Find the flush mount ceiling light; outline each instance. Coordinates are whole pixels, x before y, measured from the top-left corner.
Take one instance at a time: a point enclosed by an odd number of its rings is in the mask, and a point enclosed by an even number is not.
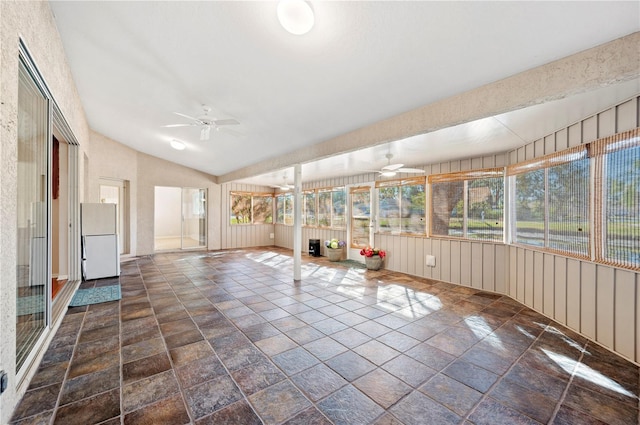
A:
[[[186,145],[182,142],[178,140],[174,139],[172,139],[170,143],[171,147],[177,150],[184,150],[186,147]]]
[[[277,7],[277,14],[280,24],[289,32],[296,35],[301,35],[310,31],[314,24],[315,19],[313,11],[309,3],[303,0],[280,0]]]

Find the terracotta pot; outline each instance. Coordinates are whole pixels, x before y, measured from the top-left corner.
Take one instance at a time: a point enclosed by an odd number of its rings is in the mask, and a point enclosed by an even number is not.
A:
[[[336,262],[341,260],[342,258],[342,254],[343,250],[341,248],[335,249],[327,247],[326,247],[325,251],[327,258],[328,256],[329,261]]]
[[[381,268],[383,259],[378,255],[374,255],[370,257],[365,257],[365,261],[366,267],[369,270],[378,270]]]

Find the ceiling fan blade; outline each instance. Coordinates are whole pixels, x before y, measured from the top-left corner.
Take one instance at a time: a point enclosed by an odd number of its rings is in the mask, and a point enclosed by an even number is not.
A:
[[[174,124],[161,126],[167,128],[181,127],[185,127],[194,126],[198,124],[193,123],[189,124]]]
[[[400,168],[395,171],[402,173],[425,173],[425,171],[421,169],[415,168]]]
[[[182,117],[192,120],[199,123],[202,121],[197,118],[193,117],[183,114],[179,112],[174,112],[174,114],[175,114]]]
[[[395,171],[403,167],[404,164],[390,164],[383,167],[382,168],[383,171]]]
[[[222,119],[220,120],[214,120],[213,123],[218,126],[229,125],[238,125],[240,124],[237,120],[233,119]]]
[[[216,131],[227,133],[233,136],[238,137],[244,137],[244,134],[226,127],[218,127],[217,126]]]

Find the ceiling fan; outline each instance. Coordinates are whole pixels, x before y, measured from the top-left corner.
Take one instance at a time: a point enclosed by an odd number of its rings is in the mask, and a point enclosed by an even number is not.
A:
[[[287,183],[287,178],[286,174],[284,175],[283,176],[283,183],[278,185],[271,185],[271,187],[280,189],[284,191],[286,191],[294,188],[295,186]]]
[[[394,156],[390,153],[388,153],[384,156],[387,158],[388,163],[379,170],[376,170],[379,174],[385,177],[390,177],[394,176],[398,173],[424,173],[425,171],[421,169],[415,168],[405,168],[403,164],[399,163],[395,164],[391,164],[391,160]]]
[[[175,114],[193,121],[191,123],[177,124],[171,124],[163,126],[169,128],[195,126],[201,127],[200,134],[200,140],[209,140],[212,127],[218,131],[222,126],[235,125],[241,124],[236,119],[223,119],[219,120],[209,115],[211,107],[203,105],[204,114],[196,118],[188,115],[177,112],[174,112]]]

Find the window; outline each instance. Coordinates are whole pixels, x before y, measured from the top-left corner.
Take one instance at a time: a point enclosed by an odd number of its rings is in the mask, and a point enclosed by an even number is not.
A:
[[[334,188],[318,189],[316,197],[318,201],[317,212],[317,225],[321,227],[339,229],[343,229],[345,226],[345,192],[344,187],[336,187]]]
[[[251,212],[251,203],[252,197],[250,193],[231,193],[231,213],[230,220],[231,224],[251,224],[252,220]]]
[[[317,226],[327,228],[344,229],[345,225],[345,191],[344,187],[309,190],[302,192],[302,224],[306,226]],[[292,193],[281,193],[276,196],[276,224],[293,225],[293,205],[294,199]]]
[[[332,208],[332,214],[331,227],[335,229],[344,229],[346,224],[346,220],[345,216],[346,212],[346,192],[344,187],[340,187],[336,188],[333,188],[331,192]]]
[[[380,182],[376,184],[378,191],[378,231],[383,233],[406,234],[426,234],[425,221],[425,177],[418,177],[418,178]]]
[[[512,238],[514,243],[536,246],[581,257],[589,257],[589,239],[590,163],[587,144],[538,159],[511,166],[508,171],[512,182],[514,229]]]
[[[316,226],[316,191],[308,191],[303,193],[303,224],[307,226]]]
[[[290,193],[282,193],[276,196],[276,211],[277,219],[276,223],[278,224],[293,225],[293,195]]]
[[[431,195],[431,236],[445,236],[498,241],[502,241],[504,232],[503,216],[504,208],[504,171],[500,168],[435,175],[429,176]]]
[[[585,256],[589,256],[589,196],[590,174],[590,161],[586,153],[570,162],[547,168],[548,206],[549,218],[548,233],[549,245],[551,249],[568,252],[573,252]]]
[[[513,208],[515,212],[515,231],[513,241],[531,245],[544,246],[545,224],[545,213],[544,209],[545,199],[545,181],[544,170],[538,169],[517,175],[515,179],[515,204]]]
[[[271,224],[273,221],[273,195],[264,193],[231,192],[231,199],[230,224]]]
[[[253,195],[253,224],[273,224],[273,195]]]
[[[331,227],[332,217],[332,192],[329,190],[319,190],[318,193],[318,216],[317,220],[318,226],[323,227]]]
[[[596,159],[596,195],[595,200],[597,220],[596,225],[600,232],[596,235],[599,248],[596,252],[596,258],[608,264],[636,269],[640,268],[640,130],[637,129],[604,139],[593,143],[593,154]]]

